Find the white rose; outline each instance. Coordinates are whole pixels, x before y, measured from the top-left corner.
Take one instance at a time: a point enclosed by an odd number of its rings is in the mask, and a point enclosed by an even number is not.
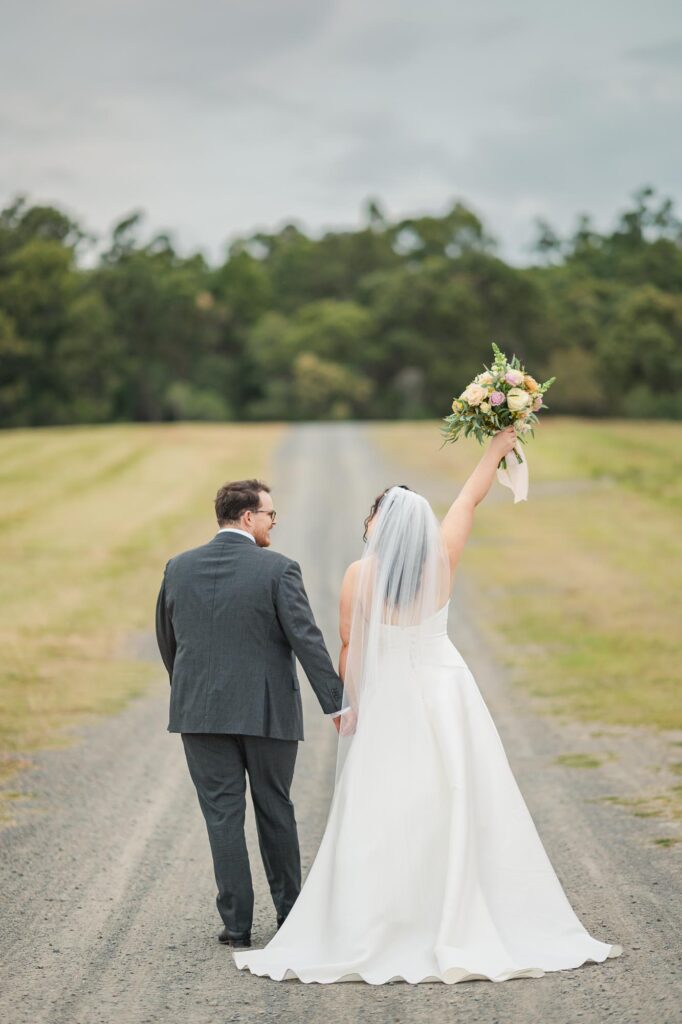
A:
[[[480,404],[480,410],[485,413],[489,413],[491,408],[490,403],[486,401],[485,401]]]
[[[513,412],[519,412],[526,408],[529,403],[530,397],[528,393],[521,388],[516,387],[512,387],[507,394],[507,404],[509,409]]]
[[[486,387],[492,384],[492,377],[490,373],[486,371],[476,377],[476,383]]]

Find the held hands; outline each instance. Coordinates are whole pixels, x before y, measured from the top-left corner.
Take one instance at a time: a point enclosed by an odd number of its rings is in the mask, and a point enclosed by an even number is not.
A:
[[[354,734],[356,730],[357,720],[357,712],[351,707],[345,714],[341,716],[340,733],[343,736],[348,736]]]
[[[509,426],[495,434],[490,443],[490,449],[494,451],[498,462],[502,460],[514,447],[517,440],[517,436],[513,427]]]
[[[357,714],[350,706],[347,711],[333,719],[334,724],[337,731],[340,735],[345,736],[351,735],[355,733],[357,721]]]

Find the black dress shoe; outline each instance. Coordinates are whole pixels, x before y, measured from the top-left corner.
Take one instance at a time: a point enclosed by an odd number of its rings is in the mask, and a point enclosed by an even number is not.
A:
[[[218,939],[220,943],[228,945],[234,949],[242,949],[251,947],[251,935],[235,936],[229,933],[226,927],[218,934]]]

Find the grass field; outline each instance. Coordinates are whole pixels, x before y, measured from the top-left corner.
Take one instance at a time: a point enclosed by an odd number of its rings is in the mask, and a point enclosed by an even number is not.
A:
[[[682,567],[682,423],[545,419],[526,449],[531,478],[528,503],[513,505],[510,492],[500,488],[478,508],[474,530],[461,565],[477,582],[480,621],[491,624],[516,678],[551,709],[574,717],[618,725],[644,725],[662,729],[682,729],[680,590]],[[377,439],[388,454],[430,476],[453,481],[453,496],[482,453],[475,441],[461,441],[440,451],[438,423],[405,424],[373,427]]]
[[[0,779],[21,766],[18,752],[68,741],[64,728],[97,713],[115,710],[143,687],[158,667],[135,658],[131,643],[140,631],[153,629],[154,605],[165,562],[172,553],[208,538],[214,529],[212,499],[218,486],[227,479],[266,473],[270,454],[281,433],[279,427],[178,425],[48,429],[0,432],[0,636]]]

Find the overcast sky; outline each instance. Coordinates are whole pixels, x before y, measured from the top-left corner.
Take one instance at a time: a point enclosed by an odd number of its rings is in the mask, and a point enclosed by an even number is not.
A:
[[[682,205],[682,9],[679,0],[480,0],[466,4],[449,0],[0,0],[0,203],[19,192],[63,206],[99,234],[134,207],[146,210],[150,229],[170,229],[184,250],[198,246],[217,259],[229,237],[293,220],[312,231],[358,223],[366,197],[378,196],[391,216],[442,211],[458,196],[480,213],[508,259],[524,261],[534,218],[541,215],[565,230],[580,210],[592,212],[601,226],[608,225],[636,187],[651,182]]]

